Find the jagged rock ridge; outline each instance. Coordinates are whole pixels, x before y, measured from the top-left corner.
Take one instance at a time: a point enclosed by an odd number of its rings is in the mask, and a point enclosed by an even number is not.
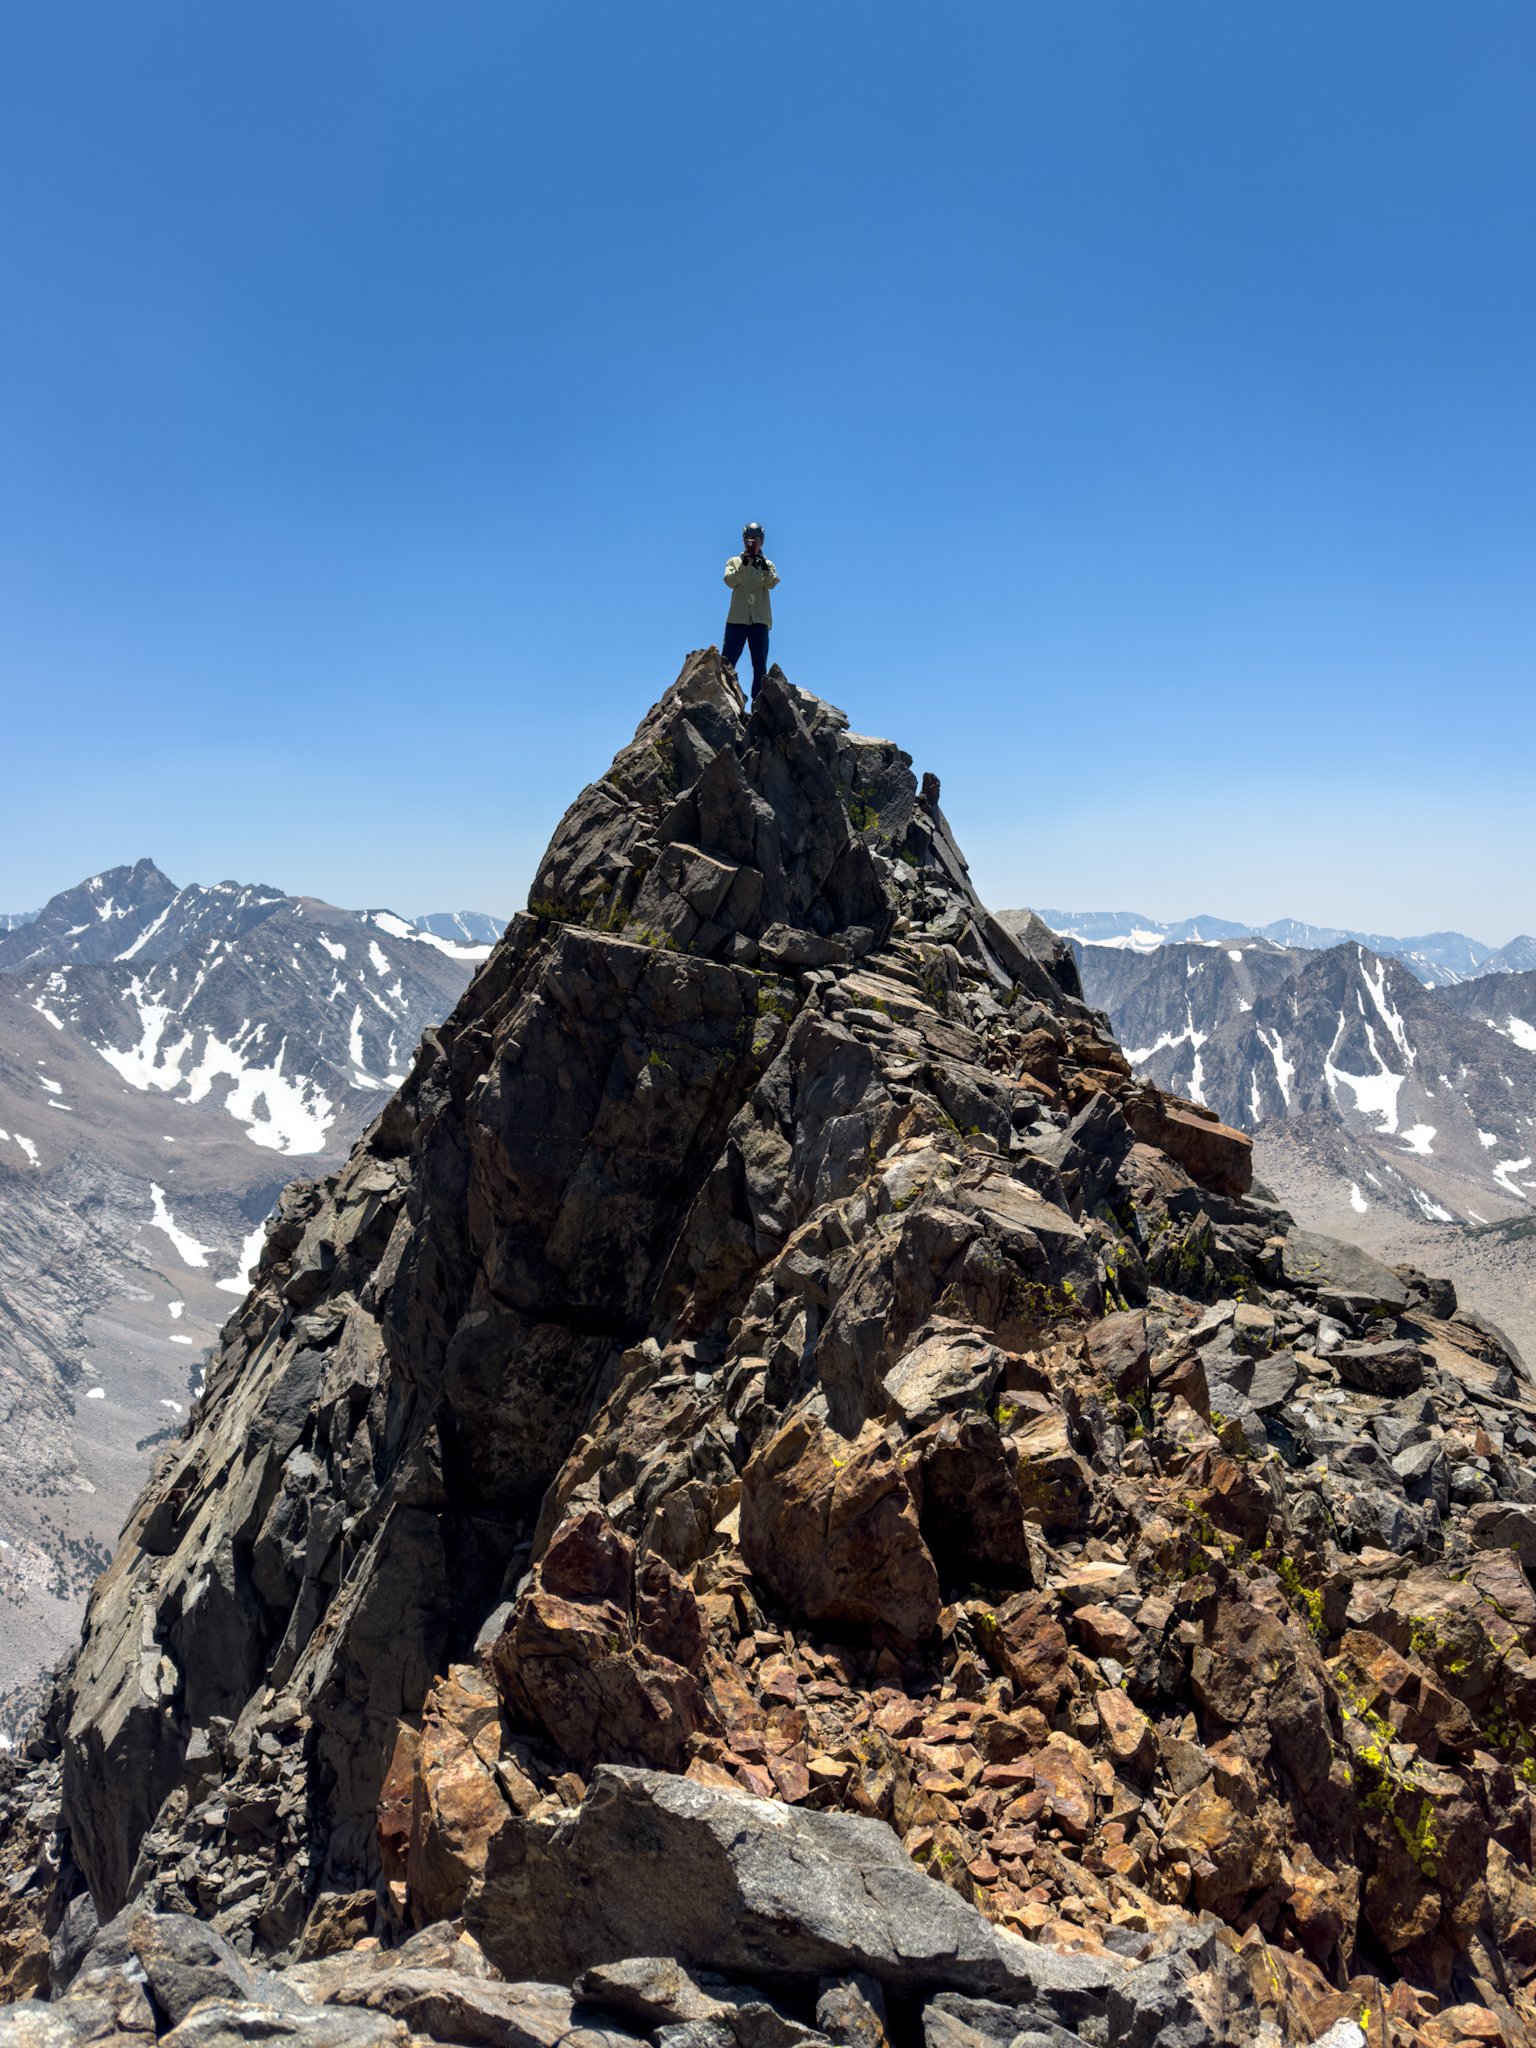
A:
[[[442,2040],[554,2039],[582,2009],[665,2042],[881,2041],[921,2020],[930,2048],[994,2040],[1309,2040],[1365,2016],[1381,2040],[1521,2039],[1536,1918],[1519,1736],[1535,1698],[1536,1604],[1509,1545],[1533,1547],[1523,1367],[1442,1288],[1302,1231],[1252,1184],[1247,1139],[1135,1078],[1065,959],[1010,937],[979,904],[929,778],[774,673],[750,713],[714,650],[697,656],[557,832],[530,901],[340,1175],[289,1188],[185,1438],[163,1457],[94,1596],[80,1650],[35,1744],[39,1774],[61,1749],[68,1854],[42,1934],[15,1907],[13,1986],[53,1979],[58,2040],[146,2030],[112,1999],[147,1981],[161,2036],[404,2025]],[[213,1921],[194,1957],[174,1916]]]

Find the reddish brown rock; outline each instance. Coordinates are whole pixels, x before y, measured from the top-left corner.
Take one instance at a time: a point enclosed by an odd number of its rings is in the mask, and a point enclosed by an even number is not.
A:
[[[1197,1508],[1207,1514],[1218,1529],[1254,1549],[1261,1548],[1277,1498],[1265,1484],[1260,1472],[1249,1462],[1240,1463],[1228,1457],[1212,1456],[1200,1476],[1206,1489],[1197,1499]]]
[[[1329,1785],[1333,1759],[1325,1672],[1315,1646],[1296,1622],[1280,1620],[1275,1614],[1241,1600],[1222,1599],[1201,1626],[1202,1640],[1193,1648],[1190,1672],[1192,1690],[1204,1713],[1228,1728],[1248,1726],[1264,1732],[1313,1813],[1326,1822],[1336,1820],[1339,1807]]]
[[[1087,1338],[1089,1361],[1094,1371],[1109,1381],[1117,1397],[1125,1398],[1146,1384],[1149,1372],[1149,1357],[1145,1314],[1137,1311],[1107,1317],[1090,1328]]]
[[[1357,1772],[1362,1784],[1358,1823],[1374,1851],[1374,1866],[1364,1886],[1361,1912],[1390,1954],[1415,1949],[1419,1966],[1427,1966],[1443,1988],[1455,1951],[1464,1950],[1488,1907],[1487,1869],[1489,1837],[1487,1817],[1459,1774],[1420,1763],[1410,1782],[1397,1782],[1384,1771],[1377,1771],[1357,1747]]]
[[[542,1589],[564,1600],[597,1605],[608,1603],[627,1609],[632,1597],[635,1546],[594,1509],[563,1522],[551,1540],[538,1570]]]
[[[419,1741],[418,1732],[402,1722],[399,1727],[376,1810],[376,1831],[385,1878],[391,1882],[404,1881],[414,1810],[416,1757]]]
[[[1193,1874],[1195,1896],[1200,1908],[1230,1919],[1245,1895],[1274,1883],[1281,1874],[1280,1842],[1270,1812],[1244,1813],[1218,1790],[1214,1780],[1207,1780],[1179,1801],[1172,1811],[1162,1837],[1161,1853],[1165,1862],[1176,1858],[1188,1863]]]
[[[692,1672],[637,1640],[631,1614],[633,1549],[594,1509],[564,1525],[553,1540],[531,1588],[518,1598],[488,1658],[499,1692],[515,1714],[543,1728],[563,1751],[584,1768],[597,1761],[648,1763],[661,1769],[682,1769],[689,1736],[716,1724]],[[664,1563],[647,1563],[646,1613],[659,1632],[687,1649],[697,1644],[698,1616]],[[576,1597],[562,1597],[555,1586],[571,1587]]]
[[[1536,1882],[1529,1869],[1518,1862],[1496,1839],[1489,1844],[1486,1878],[1491,1921],[1501,1954],[1524,1972],[1536,1964]]]
[[[1117,1687],[1108,1687],[1095,1696],[1095,1703],[1109,1759],[1115,1771],[1140,1779],[1149,1778],[1157,1765],[1159,1754],[1156,1735],[1147,1717]]]
[[[843,1803],[851,1810],[889,1823],[903,1833],[907,1824],[907,1809],[911,1796],[911,1773],[906,1759],[887,1735],[873,1728],[858,1739],[857,1759],[845,1788]]]
[[[1042,1594],[1021,1594],[1003,1605],[994,1615],[984,1614],[973,1619],[977,1637],[990,1663],[1012,1681],[1016,1708],[1034,1707],[1048,1719],[1054,1714],[1067,1682],[1068,1644],[1054,1597]]]
[[[494,1689],[482,1673],[467,1667],[454,1667],[429,1693],[415,1759],[411,1837],[405,1863],[408,1894],[418,1925],[455,1918],[472,1884],[483,1871],[492,1839],[513,1817],[497,1785],[493,1769],[500,1745],[500,1706]]]
[[[798,1414],[756,1448],[742,1475],[741,1547],[751,1569],[791,1611],[812,1620],[884,1623],[912,1643],[925,1637],[936,1623],[941,1605],[937,1572],[921,1536],[916,1506],[902,1466],[879,1430],[870,1424],[853,1444],[814,1419]]]
[[[1041,1028],[1025,1033],[1015,1049],[1015,1054],[1021,1073],[1044,1082],[1052,1089],[1058,1088],[1061,1081],[1057,1045],[1050,1033]]]
[[[976,1885],[970,1869],[973,1854],[963,1832],[944,1822],[934,1829],[930,1838],[922,1847],[916,1859],[928,1874],[967,1899],[975,1900]]]
[[[1036,1791],[1042,1795],[1042,1811],[1071,1841],[1082,1843],[1092,1831],[1095,1815],[1095,1780],[1092,1757],[1082,1744],[1057,1731],[1035,1759]]]
[[[1211,1419],[1209,1389],[1203,1361],[1198,1349],[1181,1343],[1160,1357],[1152,1379],[1159,1407],[1181,1396],[1207,1424]]]
[[[635,1591],[637,1631],[641,1642],[650,1651],[694,1672],[699,1668],[708,1644],[708,1631],[692,1588],[666,1561],[654,1553],[644,1555],[636,1572]]]
[[[1010,1440],[1017,1459],[1016,1470],[1018,1488],[1025,1515],[1049,1534],[1068,1532],[1080,1526],[1089,1489],[1089,1471],[1072,1446],[1065,1413],[1058,1408],[1016,1430]]]
[[[1078,1608],[1074,1616],[1074,1626],[1083,1649],[1092,1657],[1108,1656],[1123,1664],[1132,1664],[1143,1639],[1141,1632],[1132,1621],[1112,1607],[1090,1604]]]
[[[1124,1098],[1122,1112],[1138,1140],[1162,1150],[1203,1186],[1230,1197],[1240,1197],[1250,1190],[1253,1178],[1251,1137],[1222,1124],[1199,1106],[1149,1087]]]
[[[972,1739],[978,1751],[990,1766],[1012,1765],[1028,1758],[1030,1752],[1043,1745],[1049,1731],[1047,1722],[1037,1709],[1022,1708],[1006,1715],[982,1716],[974,1726]],[[1027,1773],[1027,1781],[1032,1782],[1032,1768]]]

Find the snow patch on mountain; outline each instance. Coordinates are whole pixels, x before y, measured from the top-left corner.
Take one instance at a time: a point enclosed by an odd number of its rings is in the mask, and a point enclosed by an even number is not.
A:
[[[195,1034],[181,1026],[171,1005],[148,991],[144,982],[135,977],[127,992],[140,1020],[138,1041],[122,1049],[107,1040],[91,1040],[93,1047],[134,1089],[169,1093],[186,1087],[175,1099],[189,1105],[208,1099],[217,1083],[230,1083],[221,1107],[244,1126],[251,1141],[268,1149],[299,1155],[320,1152],[335,1112],[331,1100],[312,1079],[285,1075],[282,1070],[288,1040],[282,1039],[270,1063],[257,1058],[267,1028],[264,1022],[245,1025],[232,1042],[225,1042],[211,1029],[204,1027],[202,1053],[195,1053]]]
[[[428,945],[451,959],[478,962],[488,957],[492,949],[489,943],[459,943],[430,930],[420,929],[390,911],[369,911],[363,914],[363,919],[394,937]]]
[[[174,897],[153,921],[126,949],[115,956],[120,963],[131,960],[147,945],[166,924],[175,906],[176,901]]]
[[[1334,1041],[1324,1059],[1323,1068],[1327,1085],[1336,1102],[1339,1086],[1346,1086],[1352,1091],[1355,1108],[1360,1115],[1379,1117],[1380,1134],[1391,1135],[1397,1131],[1397,1098],[1405,1077],[1392,1071],[1381,1057],[1371,1025],[1365,1026],[1369,1049],[1379,1065],[1375,1075],[1355,1075],[1333,1064],[1333,1055],[1347,1027],[1345,1012],[1341,1011]]]
[[[418,930],[439,938],[470,946],[493,946],[501,936],[507,920],[476,912],[443,912],[418,916],[414,921]]]
[[[1368,957],[1363,947],[1359,951],[1361,978],[1378,1012],[1390,1031],[1395,1042],[1406,1060],[1412,1065],[1416,1056],[1408,1041],[1405,1025],[1400,1014],[1385,994],[1386,964],[1379,960],[1375,963],[1377,971],[1373,978],[1367,963]],[[1375,1050],[1373,1036],[1371,1050]],[[1362,1002],[1361,1012],[1364,1016],[1364,1007]]]
[[[202,1245],[188,1233],[178,1227],[168,1207],[165,1192],[158,1184],[152,1182],[150,1190],[153,1204],[152,1226],[165,1233],[186,1265],[193,1268],[207,1267],[209,1254],[216,1248]]]
[[[1325,951],[1345,942],[1359,944],[1378,957],[1397,959],[1425,986],[1453,986],[1478,977],[1536,969],[1536,941],[1523,934],[1498,951],[1459,932],[1438,932],[1408,937],[1316,926],[1295,919],[1279,919],[1262,926],[1201,916],[1168,923],[1133,911],[1073,911],[1045,909],[1037,913],[1051,930],[1085,945],[1146,954],[1166,945],[1191,944],[1214,947],[1250,934],[1282,948]]]
[[[1291,1100],[1290,1086],[1296,1071],[1295,1064],[1284,1056],[1284,1042],[1277,1028],[1271,1036],[1260,1026],[1255,1029],[1259,1039],[1269,1051],[1274,1065],[1277,1083],[1283,1102],[1288,1110]]]
[[[1164,1032],[1152,1045],[1142,1049],[1127,1051],[1126,1056],[1133,1066],[1141,1064],[1150,1059],[1158,1052],[1188,1042],[1197,1053],[1209,1034],[1197,1029],[1193,1019],[1192,1004],[1187,1005],[1187,1021],[1184,1029],[1176,1034]]]
[[[260,1256],[265,1237],[266,1225],[264,1221],[257,1224],[244,1241],[237,1256],[237,1264],[234,1274],[215,1282],[218,1289],[243,1297],[250,1287]]]

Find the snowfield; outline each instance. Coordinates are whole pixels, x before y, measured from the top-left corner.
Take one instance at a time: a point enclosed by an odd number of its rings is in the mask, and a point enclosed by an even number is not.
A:
[[[94,1041],[94,1048],[132,1088],[173,1093],[178,1102],[194,1105],[206,1099],[218,1083],[230,1083],[221,1107],[245,1126],[250,1141],[269,1149],[299,1155],[321,1151],[335,1112],[330,1098],[312,1080],[282,1073],[287,1040],[281,1041],[271,1059],[261,1057],[266,1024],[245,1025],[230,1044],[223,1042],[212,1029],[186,1030],[169,1003],[156,999],[136,977],[128,994],[138,1015],[140,1030],[137,1042],[125,1048]]]

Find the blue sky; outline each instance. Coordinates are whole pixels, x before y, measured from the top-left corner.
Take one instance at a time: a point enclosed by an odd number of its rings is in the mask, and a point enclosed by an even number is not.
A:
[[[23,909],[100,867],[151,853],[178,881],[236,878],[405,910],[516,907],[563,805],[606,764],[691,649],[720,637],[723,563],[745,516],[762,518],[783,577],[773,649],[789,674],[942,775],[945,806],[990,900],[1472,933],[1494,944],[1536,926],[1530,847],[1536,499],[1536,130],[1528,115],[1536,20],[1527,5],[1106,0],[950,7],[438,4],[76,0],[0,14],[0,692],[8,761],[0,823],[0,908]]]

